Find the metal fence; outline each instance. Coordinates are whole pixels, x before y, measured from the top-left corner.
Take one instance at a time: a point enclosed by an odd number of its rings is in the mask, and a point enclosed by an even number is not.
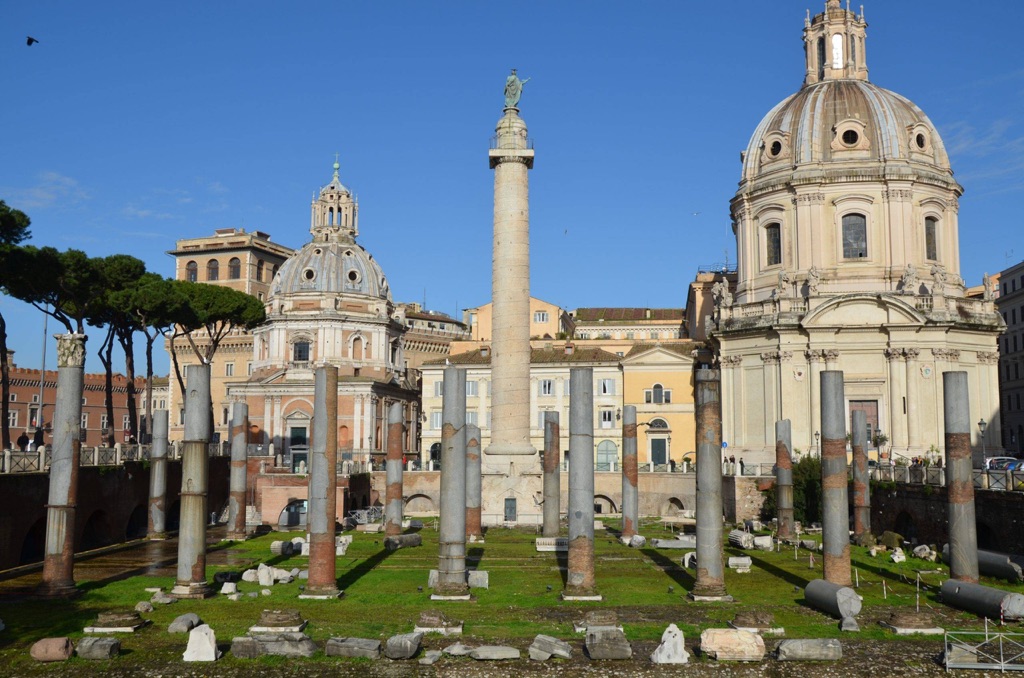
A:
[[[1024,634],[991,632],[951,631],[944,635],[944,663],[947,670],[954,669],[986,669],[1002,671],[1013,670],[1024,670]]]

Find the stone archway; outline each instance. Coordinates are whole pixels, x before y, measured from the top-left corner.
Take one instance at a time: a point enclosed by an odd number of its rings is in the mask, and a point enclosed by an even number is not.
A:
[[[425,514],[436,513],[435,503],[430,497],[424,494],[416,494],[409,497],[406,502],[405,511],[410,514]]]
[[[905,540],[910,541],[917,536],[917,530],[914,518],[908,511],[904,510],[898,514],[894,522],[894,531],[902,536]]]
[[[85,551],[98,548],[112,544],[116,542],[110,525],[109,518],[106,512],[102,510],[97,510],[92,513],[86,522],[84,526],[80,543],[80,550]]]
[[[129,541],[146,537],[148,528],[148,517],[146,507],[140,504],[134,509],[127,522],[125,529],[125,540]]]
[[[595,495],[594,500],[594,508],[595,514],[599,514],[604,515],[618,512],[615,502],[609,497],[605,495]]]
[[[46,518],[40,518],[35,522],[26,535],[23,541],[19,560],[19,564],[22,565],[39,562],[43,560],[45,550],[46,526]]]

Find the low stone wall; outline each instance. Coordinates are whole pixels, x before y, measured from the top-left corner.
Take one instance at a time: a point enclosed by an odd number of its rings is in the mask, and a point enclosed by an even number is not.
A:
[[[743,476],[724,476],[722,489],[724,517],[727,523],[739,523],[746,520],[759,518],[762,506],[765,499],[765,492],[773,489],[775,481],[773,477]]]

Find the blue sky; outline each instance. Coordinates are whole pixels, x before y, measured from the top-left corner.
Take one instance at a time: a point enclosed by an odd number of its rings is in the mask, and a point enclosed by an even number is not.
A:
[[[803,74],[802,28],[805,9],[821,12],[821,1],[643,2],[275,2],[83,3],[36,1],[4,4],[0,12],[0,197],[32,217],[33,244],[80,248],[95,256],[126,252],[145,260],[150,270],[171,276],[173,241],[231,227],[265,230],[278,242],[297,248],[308,239],[309,200],[329,180],[335,152],[340,153],[341,178],[360,197],[360,242],[381,262],[397,301],[419,301],[448,314],[489,301],[493,178],[487,164],[488,140],[501,113],[503,81],[512,66],[529,78],[520,107],[537,147],[537,160],[530,177],[532,293],[569,309],[581,306],[682,306],[697,266],[736,259],[727,206],[740,178],[739,154],[759,120],[773,105],[799,88]],[[1024,70],[1014,29],[1024,17],[1024,3],[936,2],[867,2],[868,62],[872,81],[909,97],[929,115],[943,137],[965,194],[960,203],[962,273],[970,285],[1024,257],[1018,238],[1024,183]],[[43,316],[16,301],[0,298],[18,365],[38,368]],[[87,369],[98,372],[99,331],[93,332]],[[167,358],[161,353],[157,370],[167,373]],[[27,48],[27,34],[41,41]]]

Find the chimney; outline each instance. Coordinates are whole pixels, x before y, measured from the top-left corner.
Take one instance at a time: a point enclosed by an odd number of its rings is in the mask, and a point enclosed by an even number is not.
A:
[[[490,347],[485,345],[480,347],[480,353],[481,357],[485,358],[489,358],[490,352]]]
[[[574,344],[570,343],[566,343],[564,347],[564,351],[565,355],[572,355],[574,352]]]

